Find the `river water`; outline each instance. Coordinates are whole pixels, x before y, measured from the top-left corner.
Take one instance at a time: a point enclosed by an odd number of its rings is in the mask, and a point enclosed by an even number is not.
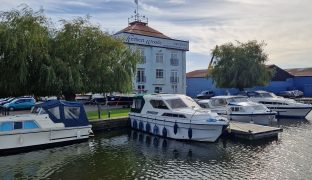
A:
[[[289,120],[283,119],[278,122],[276,126],[282,127],[284,131],[280,135],[278,139],[253,143],[241,141],[233,139],[221,138],[215,143],[208,143],[186,142],[159,138],[132,130],[124,130],[101,133],[96,134],[96,136],[87,142],[61,147],[36,151],[15,155],[0,157],[0,179],[104,179],[312,179],[312,123],[308,120]]]

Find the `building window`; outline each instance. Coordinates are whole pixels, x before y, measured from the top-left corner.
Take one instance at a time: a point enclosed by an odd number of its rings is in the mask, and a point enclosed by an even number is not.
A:
[[[178,85],[175,84],[171,85],[172,89],[173,94],[174,93],[177,93],[177,86]]]
[[[163,54],[161,53],[156,53],[156,63],[163,63]]]
[[[140,67],[137,71],[136,82],[139,83],[145,83],[146,82],[145,69],[141,68]]]
[[[170,64],[173,66],[178,66],[179,65],[179,61],[178,58],[177,53],[171,53]]]
[[[163,69],[156,69],[156,78],[163,78],[164,74]]]
[[[161,93],[162,91],[162,87],[155,87],[155,91],[153,92],[157,93]]]
[[[178,83],[179,82],[178,73],[176,70],[172,70],[174,71],[171,71],[170,82],[173,83]]]
[[[141,57],[141,60],[140,64],[145,64],[146,62],[146,57],[144,52],[144,48],[139,48],[139,52]]]
[[[143,85],[138,85],[138,93],[145,93],[145,86]]]

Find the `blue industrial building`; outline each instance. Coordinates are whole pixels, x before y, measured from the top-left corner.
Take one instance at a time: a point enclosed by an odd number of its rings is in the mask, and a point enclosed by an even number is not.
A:
[[[292,90],[296,89],[304,92],[304,96],[308,97],[312,97],[312,68],[304,68],[290,69],[284,70],[275,65],[269,65],[267,68],[274,69],[275,73],[270,83],[266,86],[262,86],[246,89],[247,91],[258,90],[264,90],[269,91],[274,93],[278,93],[282,91]],[[194,97],[202,91],[207,90],[212,90],[217,95],[222,95],[230,93],[231,94],[235,94],[239,92],[239,90],[234,88],[229,89],[223,88],[219,88],[215,87],[211,78],[207,77],[207,68],[202,70],[197,70],[187,73],[186,78],[187,89],[186,92],[188,96]]]

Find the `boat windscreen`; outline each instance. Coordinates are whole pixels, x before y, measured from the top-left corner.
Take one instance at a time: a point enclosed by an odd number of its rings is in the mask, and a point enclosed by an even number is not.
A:
[[[172,99],[166,100],[166,101],[171,108],[172,109],[185,108],[189,107],[179,98],[177,99]]]
[[[233,97],[235,98],[231,98],[230,101],[231,102],[247,102],[248,100],[248,98],[244,97]]]
[[[276,97],[276,95],[272,93],[261,93],[261,96],[264,97]]]

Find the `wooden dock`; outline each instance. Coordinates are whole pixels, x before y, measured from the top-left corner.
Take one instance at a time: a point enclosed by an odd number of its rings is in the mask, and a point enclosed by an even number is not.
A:
[[[270,138],[278,137],[278,133],[282,132],[283,130],[280,128],[268,126],[259,125],[255,124],[247,123],[235,122],[231,121],[229,127],[228,126],[228,131],[231,136],[243,139],[252,140],[256,140]]]

